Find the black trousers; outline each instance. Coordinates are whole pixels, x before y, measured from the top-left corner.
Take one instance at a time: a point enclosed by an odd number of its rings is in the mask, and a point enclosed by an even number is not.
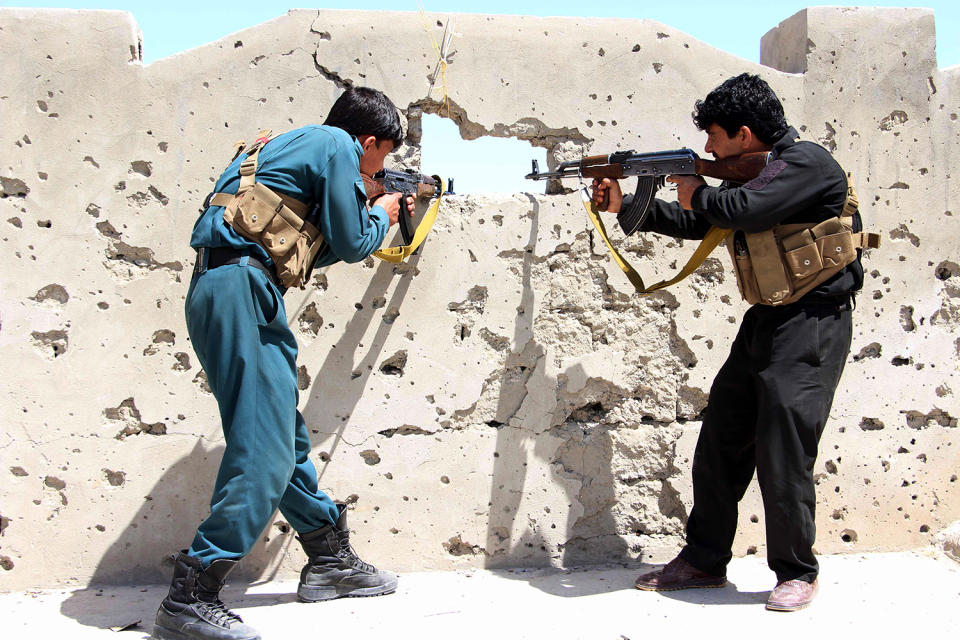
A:
[[[818,575],[818,564],[812,550],[815,537],[815,492],[813,473],[819,442],[851,344],[852,328],[850,304],[794,304],[783,307],[754,306],[746,313],[729,356],[713,382],[692,465],[694,502],[687,524],[687,543],[680,556],[699,570],[716,575],[725,575],[737,526],[738,505],[756,471],[764,505],[768,563],[779,581],[801,579],[810,582]]]

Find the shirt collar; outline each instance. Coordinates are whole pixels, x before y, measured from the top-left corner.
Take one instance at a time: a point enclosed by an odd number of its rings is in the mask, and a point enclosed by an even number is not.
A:
[[[797,142],[799,135],[795,128],[791,126],[789,126],[785,134],[777,141],[773,144],[773,149],[778,154],[787,148],[793,145]]]
[[[356,136],[351,136],[354,150],[356,151],[358,160],[363,154],[363,148]]]

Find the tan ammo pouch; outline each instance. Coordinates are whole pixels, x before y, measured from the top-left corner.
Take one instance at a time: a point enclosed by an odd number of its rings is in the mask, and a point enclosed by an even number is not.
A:
[[[241,164],[240,171],[241,180],[237,194],[217,193],[211,197],[210,204],[225,207],[223,216],[225,221],[240,235],[260,245],[273,260],[278,280],[287,288],[298,286],[302,288],[317,257],[324,244],[324,239],[318,228],[305,220],[310,206],[290,196],[276,192],[263,184],[255,181],[258,152],[269,139],[270,130],[261,131],[253,146],[245,152],[249,155]],[[238,143],[239,150],[243,151],[242,143]]]
[[[740,246],[741,232],[732,235],[726,242],[733,261],[739,288],[744,299],[751,304],[780,305],[794,302],[857,259],[857,249],[876,248],[880,247],[880,235],[872,233],[853,232],[852,225],[858,204],[855,192],[848,179],[847,200],[841,215],[818,223],[780,225],[763,232],[742,234],[747,247]]]

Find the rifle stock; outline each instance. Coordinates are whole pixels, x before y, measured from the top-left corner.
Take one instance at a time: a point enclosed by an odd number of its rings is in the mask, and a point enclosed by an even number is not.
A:
[[[695,171],[697,175],[735,182],[744,183],[756,178],[767,164],[769,152],[752,152],[742,154],[738,156],[716,160],[708,160],[697,157],[695,161]]]

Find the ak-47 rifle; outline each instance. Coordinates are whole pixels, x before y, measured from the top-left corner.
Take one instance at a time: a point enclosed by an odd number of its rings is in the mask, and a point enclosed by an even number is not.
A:
[[[532,160],[532,172],[526,175],[526,179],[539,180],[570,178],[603,178],[620,179],[635,175],[638,179],[636,192],[626,211],[619,213],[618,220],[625,233],[631,233],[640,227],[646,219],[650,206],[658,188],[664,186],[664,178],[669,175],[697,175],[743,183],[755,178],[767,164],[768,152],[754,152],[720,160],[706,160],[699,157],[688,147],[676,150],[646,153],[637,153],[632,150],[585,157],[578,161],[562,162],[553,172],[539,172],[537,160]],[[606,202],[599,208],[606,209]]]
[[[658,187],[664,186],[665,177],[671,175],[699,175],[740,183],[748,182],[759,175],[768,162],[768,152],[754,152],[714,161],[700,159],[691,149],[684,148],[680,150],[637,154],[633,151],[618,152],[608,155],[590,156],[577,161],[562,162],[554,172],[539,172],[536,159],[532,165],[533,171],[525,178],[537,180],[577,177],[621,179],[632,175],[638,178],[636,193],[632,201],[617,217],[621,227],[628,235],[643,225]],[[619,266],[640,294],[648,294],[676,283],[694,271],[730,231],[725,229],[711,228],[691,258],[676,277],[646,287],[642,278],[613,245],[606,234],[605,227],[584,186],[582,195],[588,215]],[[602,203],[599,209],[607,209],[607,203]]]

